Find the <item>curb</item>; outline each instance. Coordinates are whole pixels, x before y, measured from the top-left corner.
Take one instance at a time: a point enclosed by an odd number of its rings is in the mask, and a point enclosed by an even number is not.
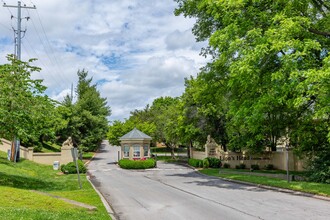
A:
[[[88,175],[86,175],[87,180],[88,180],[101,199],[101,200],[105,207],[108,213],[112,219],[112,220],[116,220],[117,218],[115,217],[115,213],[108,202],[106,200],[104,197],[94,185],[90,179],[90,176]]]
[[[301,196],[308,197],[321,200],[328,201],[330,202],[330,197],[323,196],[305,192],[297,191],[289,189],[281,188],[277,187],[269,186],[258,184],[247,182],[242,181],[238,180],[234,180],[226,178],[220,177],[211,176],[201,173],[196,169],[194,169],[194,171],[203,176],[212,177],[218,178],[228,182],[230,182],[245,185],[252,186],[264,189],[266,189],[279,192],[286,193],[298,196]]]
[[[90,179],[90,174],[87,170],[86,177],[87,179],[93,188],[99,196],[100,197],[102,202],[108,213],[112,219],[113,220],[117,220],[116,215],[115,217],[115,213],[108,202],[107,201],[102,194],[94,185]],[[85,163],[85,167],[86,166],[93,160],[97,153],[98,153],[99,149],[95,152],[95,153],[92,158]]]

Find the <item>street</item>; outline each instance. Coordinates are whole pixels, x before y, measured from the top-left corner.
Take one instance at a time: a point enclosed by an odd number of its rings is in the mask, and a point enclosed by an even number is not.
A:
[[[94,185],[103,195],[114,210],[116,218],[124,220],[137,219],[187,219],[191,220],[210,219],[273,219],[329,219],[330,215],[330,202],[307,197],[299,196],[263,189],[256,187],[232,183],[217,178],[205,176],[196,172],[191,168],[179,165],[159,162],[157,168],[148,170],[123,170],[113,163],[118,159],[118,153],[119,148],[110,146],[107,141],[103,143],[100,151],[88,166],[89,174]]]

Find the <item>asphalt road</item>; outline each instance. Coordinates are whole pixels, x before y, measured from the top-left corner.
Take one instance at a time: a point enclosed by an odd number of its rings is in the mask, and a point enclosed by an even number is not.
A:
[[[297,219],[301,220],[308,219],[330,219],[330,202],[317,199],[268,190],[255,187],[228,182],[217,178],[209,177],[199,174],[190,168],[183,166],[158,162],[158,168],[143,171],[133,170],[123,170],[113,163],[117,161],[119,147],[112,147],[106,142],[104,142],[100,151],[88,166],[91,179],[94,185],[103,195],[114,210],[116,218],[121,220],[176,219],[200,220],[205,219],[210,220],[217,219],[232,220],[237,219],[241,220],[250,219],[279,219],[284,220]]]

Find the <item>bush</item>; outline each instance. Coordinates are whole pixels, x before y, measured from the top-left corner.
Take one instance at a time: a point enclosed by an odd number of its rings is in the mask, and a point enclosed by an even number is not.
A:
[[[221,160],[217,158],[208,157],[205,159],[207,159],[209,163],[209,167],[214,168],[220,168],[222,164],[221,165]]]
[[[208,159],[206,157],[203,161],[203,168],[209,168],[210,164]]]
[[[265,167],[266,170],[274,170],[274,165],[272,164],[267,164]]]
[[[198,168],[199,167],[203,167],[203,161],[202,160],[190,158],[188,161],[188,164],[191,166]]]
[[[75,162],[69,162],[69,163],[65,165],[61,165],[61,171],[66,174],[73,174],[77,173],[77,171],[76,167]],[[79,173],[86,173],[87,170],[84,164],[81,160],[78,160],[78,163]]]
[[[259,170],[260,169],[258,164],[252,164],[251,167],[252,170]]]
[[[310,181],[330,184],[330,149],[329,149],[325,151],[318,152],[318,155],[309,162],[309,165],[307,170],[308,180]]]
[[[235,168],[238,169],[245,169],[246,167],[246,165],[244,164],[238,164],[240,165],[236,165]]]
[[[226,168],[230,168],[230,164],[226,163],[224,163],[223,167]]]
[[[123,159],[118,162],[119,166],[124,169],[144,169],[153,168],[157,165],[156,164],[155,160],[151,159],[143,160],[133,160]]]
[[[199,160],[198,165],[198,167],[202,168],[203,166],[203,160]]]

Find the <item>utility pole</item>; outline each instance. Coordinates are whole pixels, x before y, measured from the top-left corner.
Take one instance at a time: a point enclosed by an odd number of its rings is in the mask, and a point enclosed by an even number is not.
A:
[[[71,97],[70,95],[71,101],[71,105],[73,102],[73,82],[71,85]]]
[[[22,6],[20,1],[18,1],[18,5],[16,6],[12,5],[8,5],[5,3],[4,2],[3,7],[6,7],[17,8],[17,30],[14,29],[15,37],[14,42],[15,40],[15,57],[17,60],[21,60],[21,41],[22,37],[21,33],[26,31],[22,31],[21,28],[22,17],[21,16],[21,10],[22,8],[29,9],[36,9],[36,6],[31,7],[24,5]],[[20,147],[19,140],[15,135],[11,148],[11,160],[15,162],[19,159],[19,155]],[[30,17],[26,17],[27,21],[29,18]]]
[[[21,15],[21,10],[22,8],[29,9],[36,9],[36,6],[31,7],[24,5],[22,6],[20,1],[18,1],[18,5],[17,6],[11,5],[6,5],[8,4],[4,3],[3,7],[5,7],[17,8],[17,30],[14,30],[16,36],[15,39],[15,55],[16,59],[21,60],[21,41],[22,37],[21,33],[25,31],[22,31],[21,28],[21,24],[22,20]],[[28,19],[29,19],[29,17],[25,18]]]

